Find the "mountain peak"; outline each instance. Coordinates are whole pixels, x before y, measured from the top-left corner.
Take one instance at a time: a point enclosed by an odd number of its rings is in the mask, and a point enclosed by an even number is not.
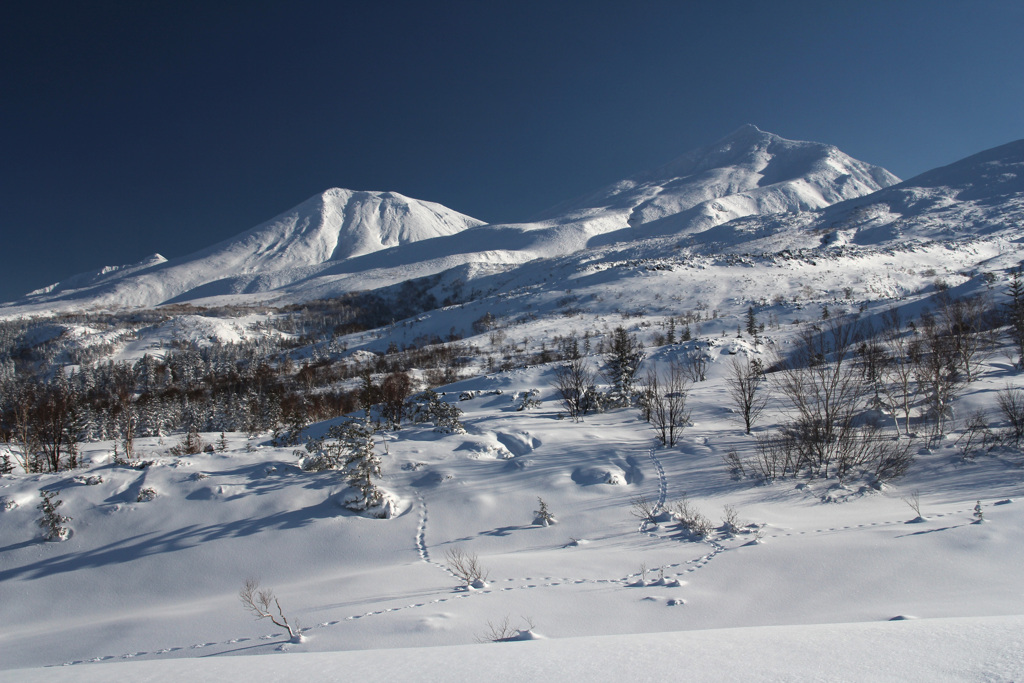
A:
[[[602,210],[627,212],[626,221],[632,227],[661,222],[656,232],[692,232],[743,216],[822,208],[839,201],[865,195],[899,182],[899,178],[882,168],[853,159],[830,144],[789,140],[751,124],[744,124],[716,142],[690,151],[661,166],[620,181],[584,198],[549,210],[546,216],[566,216],[570,219]]]

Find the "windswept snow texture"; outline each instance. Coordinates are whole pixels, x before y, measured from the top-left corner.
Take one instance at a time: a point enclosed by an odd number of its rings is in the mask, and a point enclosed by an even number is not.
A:
[[[748,124],[711,146],[695,150],[658,169],[618,183],[583,200],[562,205],[537,222],[483,226],[481,222],[437,205],[388,193],[330,190],[242,235],[182,259],[74,278],[34,292],[16,304],[26,312],[86,306],[108,308],[153,306],[165,303],[249,301],[301,301],[392,285],[413,278],[464,269],[458,276],[467,279],[503,271],[534,259],[568,255],[589,247],[659,235],[685,235],[703,231],[738,217],[815,209],[870,193],[900,180],[883,169],[855,160],[829,145],[786,140]]]

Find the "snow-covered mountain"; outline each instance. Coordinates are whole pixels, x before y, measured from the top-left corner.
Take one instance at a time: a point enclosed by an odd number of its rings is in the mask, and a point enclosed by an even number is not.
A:
[[[274,288],[278,283],[274,273],[295,272],[422,240],[455,234],[484,223],[435,203],[412,199],[393,192],[358,192],[334,187],[246,232],[190,255],[169,261],[158,255],[132,266],[115,267],[76,276],[29,294],[24,302],[72,301],[84,305],[112,307],[141,307],[152,306],[179,298],[198,287],[217,288],[218,281],[224,284],[224,294],[245,287],[240,282],[260,291]]]
[[[746,124],[714,144],[691,151],[661,167],[615,183],[590,195],[556,207],[548,212],[574,218],[589,215],[596,211],[628,210],[627,222],[631,227],[647,226],[645,233],[688,232],[713,226],[741,216],[800,211],[822,208],[843,200],[865,195],[899,182],[899,178],[882,168],[853,159],[833,146],[814,142],[788,140]]]
[[[872,193],[837,203],[819,210],[746,217],[690,235],[689,244],[705,252],[736,251],[751,253],[777,252],[783,249],[890,248],[938,240],[971,240],[1004,237],[1011,240],[1024,224],[1024,144],[1023,140],[990,149]]]
[[[598,245],[640,239],[653,235],[694,233],[739,217],[822,208],[841,200],[863,196],[900,180],[881,168],[855,160],[829,145],[786,140],[748,124],[712,145],[697,149],[655,170],[624,180],[585,198],[551,210],[539,221],[507,225],[488,225],[437,204],[409,199],[398,194],[332,189],[239,236],[185,257],[78,276],[35,292],[16,304],[37,310],[74,307],[145,307],[168,303],[231,297],[247,300],[306,300],[379,287],[461,268],[457,276],[464,278],[504,270],[534,259],[562,256]]]

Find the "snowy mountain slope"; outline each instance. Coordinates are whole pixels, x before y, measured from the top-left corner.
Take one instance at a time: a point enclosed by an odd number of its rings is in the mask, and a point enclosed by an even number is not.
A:
[[[837,201],[866,194],[899,180],[887,171],[853,159],[825,144],[790,141],[747,125],[713,145],[691,152],[663,167],[598,192],[584,201],[565,205],[558,214],[533,223],[482,226],[479,222],[435,204],[410,200],[396,194],[331,190],[244,234],[187,257],[153,267],[133,278],[129,270],[59,283],[15,303],[25,312],[74,307],[139,307],[236,296],[245,301],[302,300],[385,286],[459,267],[492,269],[513,267],[533,259],[563,256],[597,245],[631,240],[657,234],[686,234],[742,216],[820,208]]]
[[[1015,240],[1024,226],[1024,140],[994,148],[867,195],[840,202],[820,210],[745,217],[689,235],[685,244],[704,253],[739,252],[755,254],[805,249],[832,251],[903,248],[910,243],[924,243],[935,240],[960,241],[962,245],[990,237],[1006,240]]]
[[[144,270],[138,267],[109,270],[89,278],[80,276],[32,293],[23,300],[27,305],[39,309],[58,301],[72,302],[76,305],[132,308],[153,306],[178,298],[195,288],[230,278],[256,282],[261,291],[279,286],[280,273],[292,273],[399,245],[456,233],[478,226],[483,223],[434,203],[411,199],[392,192],[357,192],[341,189],[331,189],[246,232],[188,256],[169,261],[152,259]],[[286,282],[296,276],[284,276]]]

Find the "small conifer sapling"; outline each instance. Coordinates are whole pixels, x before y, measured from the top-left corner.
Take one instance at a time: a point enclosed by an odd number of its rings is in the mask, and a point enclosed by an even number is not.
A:
[[[65,541],[70,535],[70,530],[63,525],[72,520],[72,518],[59,514],[57,510],[64,502],[55,498],[59,491],[47,491],[39,491],[43,501],[37,506],[44,516],[37,521],[44,531],[44,538],[49,541]]]

